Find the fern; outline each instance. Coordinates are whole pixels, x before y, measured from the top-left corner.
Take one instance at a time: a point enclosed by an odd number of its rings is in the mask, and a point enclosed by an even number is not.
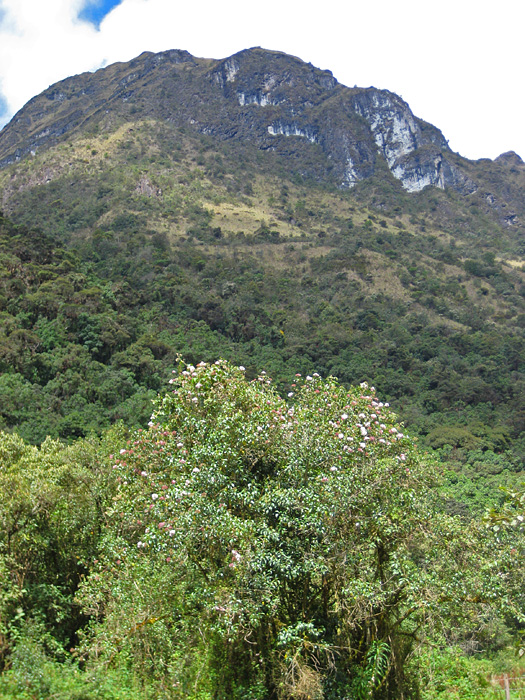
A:
[[[379,641],[373,641],[367,654],[364,667],[360,668],[359,673],[354,682],[355,695],[360,700],[364,700],[373,696],[374,691],[378,689],[386,676],[388,670],[390,653],[390,647],[388,643]]]

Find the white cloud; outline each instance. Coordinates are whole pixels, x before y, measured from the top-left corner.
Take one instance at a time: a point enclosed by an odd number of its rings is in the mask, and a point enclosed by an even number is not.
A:
[[[116,61],[127,61],[145,50],[158,51],[174,48],[186,49],[196,56],[221,58],[253,45],[284,51],[329,70],[344,84],[385,88],[402,95],[417,115],[440,127],[454,149],[469,157],[494,157],[504,150],[514,149],[525,158],[525,137],[520,121],[525,108],[525,97],[521,89],[522,49],[521,32],[525,22],[525,6],[512,0],[503,0],[489,10],[474,0],[443,0],[438,5],[412,0],[378,0],[374,3],[350,0],[343,4],[329,0],[320,5],[309,0],[298,3],[286,0],[274,5],[249,4],[238,0],[201,0],[200,4],[168,0],[125,0],[106,16],[99,29],[76,18],[86,0],[0,0],[0,59],[0,93],[7,100],[9,116],[33,96],[60,79]]]
[[[0,32],[0,90],[6,98],[10,112],[19,108],[29,99],[52,83],[72,73],[94,68],[98,59],[92,55],[93,44],[96,40],[96,32],[92,25],[75,20],[81,0],[47,0],[43,2],[28,0],[3,0],[1,7],[5,12],[4,19]]]

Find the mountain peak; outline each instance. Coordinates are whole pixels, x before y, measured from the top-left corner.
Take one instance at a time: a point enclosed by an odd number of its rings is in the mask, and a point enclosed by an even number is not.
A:
[[[30,101],[0,133],[0,167],[55,144],[70,135],[92,127],[110,128],[107,124],[147,117],[194,130],[221,140],[239,140],[249,147],[288,157],[289,167],[300,175],[346,188],[379,173],[389,172],[410,193],[428,186],[454,189],[464,193],[472,192],[477,188],[458,164],[439,129],[418,119],[400,97],[388,91],[374,88],[349,88],[339,84],[329,70],[323,70],[285,53],[252,47],[221,60],[196,58],[186,51],[175,49],[155,54],[146,52],[126,63],[119,63],[61,81]]]
[[[524,165],[524,161],[516,152],[512,151],[508,151],[499,155],[495,160],[496,162],[505,163],[511,165]]]

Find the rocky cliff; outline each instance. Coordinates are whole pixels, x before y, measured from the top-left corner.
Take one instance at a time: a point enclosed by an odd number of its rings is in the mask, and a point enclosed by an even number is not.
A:
[[[417,192],[428,186],[452,189],[464,194],[475,192],[476,185],[466,172],[463,159],[451,152],[441,132],[413,115],[408,105],[394,93],[373,88],[349,88],[339,84],[331,74],[286,54],[253,47],[220,61],[196,58],[184,51],[173,50],[157,54],[145,53],[128,63],[115,64],[94,73],[87,73],[61,81],[30,101],[0,133],[0,166],[4,167],[84,129],[108,129],[118,121],[147,117],[161,120],[208,135],[221,141],[236,140],[254,148],[289,156],[290,169],[304,176],[346,188],[379,172],[390,173],[408,192]]]

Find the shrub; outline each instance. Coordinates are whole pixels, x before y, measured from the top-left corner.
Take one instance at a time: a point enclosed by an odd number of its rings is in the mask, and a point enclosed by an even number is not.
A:
[[[503,570],[484,563],[479,532],[439,513],[433,495],[434,469],[367,383],[347,391],[332,378],[298,377],[288,402],[278,395],[266,373],[248,383],[242,369],[219,360],[216,364],[181,367],[169,393],[158,399],[149,430],[136,433],[112,463],[118,486],[104,550],[78,597],[95,622],[82,652],[109,663],[127,649],[129,663],[143,679],[155,678],[176,697],[186,697],[189,687],[217,698],[291,698],[322,697],[400,697],[413,691],[415,680],[406,674],[406,663],[423,628],[470,624],[473,607],[493,605],[509,596]]]

